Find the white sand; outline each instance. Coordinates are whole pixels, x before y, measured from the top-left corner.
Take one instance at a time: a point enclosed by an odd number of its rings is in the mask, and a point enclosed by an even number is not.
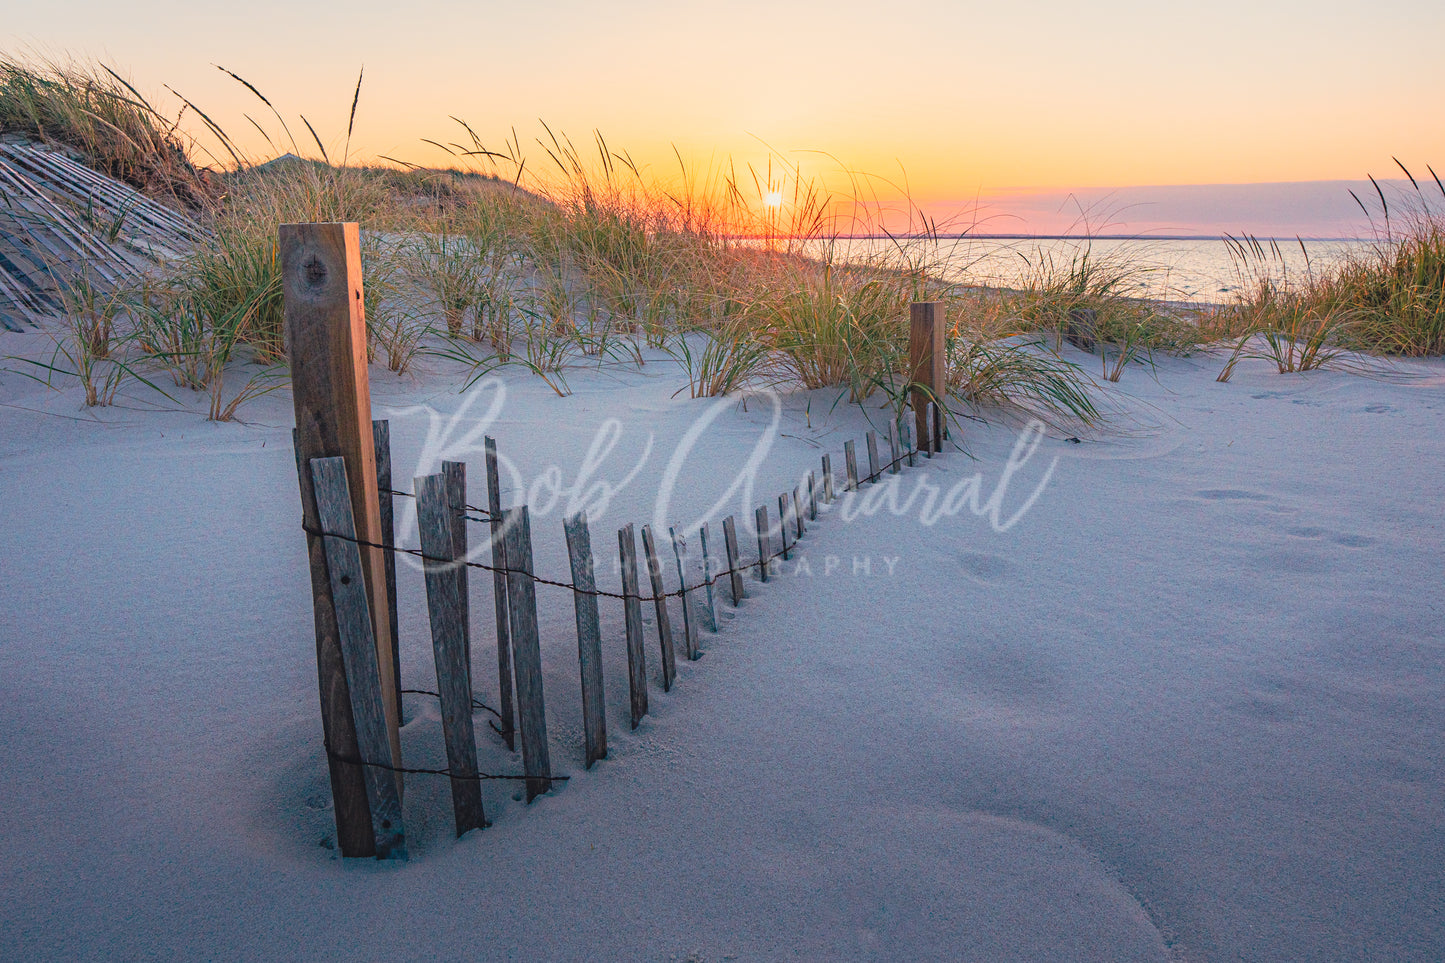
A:
[[[1217,359],[1174,360],[1103,389],[1131,418],[1115,433],[1077,445],[1050,436],[1015,474],[999,509],[1006,521],[1058,462],[1034,505],[1003,533],[970,512],[923,525],[917,512],[819,520],[780,579],[759,587],[723,624],[636,733],[628,732],[620,606],[603,602],[611,758],[583,773],[571,598],[541,590],[552,761],[572,782],[527,808],[504,783],[483,787],[492,828],[454,841],[444,779],[410,777],[406,805],[411,859],[404,867],[340,859],[322,844],[332,831],[316,694],[309,596],[285,393],[243,408],[250,425],[208,425],[196,412],[80,411],[78,398],[0,373],[0,691],[2,959],[492,959],[1437,960],[1445,957],[1445,852],[1440,499],[1445,365],[1410,365],[1425,377],[1405,385],[1328,372],[1286,377],[1251,362],[1220,386]],[[569,399],[518,373],[491,431],[529,484],[555,463],[570,484],[599,425],[620,418],[620,441],[593,478],[621,482],[654,436],[650,457],[592,522],[604,588],[614,588],[615,529],[651,520],[668,456],[712,403],[671,397],[682,376],[658,358],[643,370],[577,371]],[[770,422],[765,400],[724,407],[690,458],[664,517],[676,524],[770,504],[827,450],[841,473],[843,439],[862,439],[863,413],[818,393],[790,397],[753,490],[710,512]],[[376,415],[391,417],[399,487],[429,457],[427,404],[445,416],[465,407],[452,371],[407,381],[373,370]],[[1017,441],[1012,428],[968,426],[969,449],[903,474],[901,497],[923,480],[946,489],[978,473],[987,498]],[[401,569],[403,672],[408,687],[433,688],[421,577]],[[435,703],[407,696],[406,762],[440,766],[444,758]],[[473,575],[478,695],[496,703],[490,580]],[[565,574],[560,507],[534,518],[539,572]],[[519,772],[520,761],[484,732],[483,769]],[[2,335],[0,355],[38,351],[35,337]],[[483,498],[479,437],[471,461],[474,504]]]

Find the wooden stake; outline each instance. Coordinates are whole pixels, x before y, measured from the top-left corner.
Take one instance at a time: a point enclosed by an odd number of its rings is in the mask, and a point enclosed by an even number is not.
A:
[[[364,543],[383,544],[367,366],[359,238],[357,224],[281,225],[279,243],[286,343],[297,428],[295,437],[304,521],[315,532],[317,523],[310,460],[338,456],[345,459],[356,534]],[[308,536],[317,642],[317,664],[324,738],[331,751],[329,758],[339,848],[346,857],[375,855],[362,774],[336,757],[355,758],[358,752],[334,612],[324,549],[316,535]],[[386,712],[385,725],[390,751],[386,761],[399,766],[398,699],[384,549],[357,546],[375,638],[375,654]]]
[[[890,420],[887,433],[891,460],[889,466],[889,472],[896,475],[900,473],[901,457],[896,429],[894,424]]]
[[[466,645],[465,567],[459,562],[466,557],[457,553],[453,481],[445,473],[417,478],[414,483],[431,633],[457,836],[486,825],[479,783],[475,733],[472,716],[472,695]]]
[[[818,515],[818,499],[816,479],[816,473],[810,469],[807,483],[809,511],[809,519],[816,522]]]
[[[650,526],[645,525],[642,529],[642,540],[651,589],[654,599],[662,663],[662,675],[664,692],[669,691],[675,678],[675,654],[670,619],[666,602],[666,594],[661,566]]]
[[[699,533],[703,565],[703,582],[705,589],[706,607],[704,611],[710,632],[717,633],[717,626],[713,580],[714,580],[709,548],[709,524],[705,521],[700,528]]]
[[[527,802],[550,789],[550,767],[536,603],[528,508],[524,505],[505,512],[503,518],[509,567],[507,590],[516,682],[518,716],[527,789]]]
[[[831,455],[825,453],[821,459],[822,463],[823,485],[823,500],[825,504],[830,504],[835,500],[834,477],[831,462]]]
[[[741,569],[741,564],[734,517],[730,515],[724,519],[723,526],[725,541],[725,549],[729,572],[730,584],[733,604],[735,609],[746,596]]]
[[[913,443],[912,435],[912,431],[906,419],[900,418],[899,423],[899,429],[902,440],[903,447],[907,454],[907,463],[909,467],[915,467],[916,463],[916,450]]]
[[[869,473],[868,480],[870,484],[878,482],[881,472],[876,432],[870,430],[865,434],[865,438],[869,464]]]
[[[406,855],[397,772],[388,772],[386,767],[401,765],[392,755],[387,730],[387,714],[393,703],[381,685],[381,671],[374,640],[374,624],[352,515],[351,492],[343,457],[312,459],[311,470],[320,523],[327,535],[323,540],[343,662],[357,739],[358,760],[364,764],[366,792],[375,854],[379,859],[404,859]]]
[[[499,485],[499,474],[496,441],[488,435],[484,440],[493,573],[498,672],[500,692],[500,732],[509,750],[515,751],[515,734],[513,696],[513,664],[510,641],[506,567],[506,540],[503,533]]]
[[[858,489],[859,481],[856,454],[853,440],[845,441],[844,447],[846,471],[845,491],[854,491]]]
[[[910,378],[912,402],[920,448],[929,453],[941,450],[942,436],[940,418],[936,416],[930,421],[927,411],[928,403],[944,406],[946,395],[946,360],[944,306],[942,302],[914,302],[910,309]]]
[[[635,730],[648,711],[648,698],[646,682],[645,656],[634,526],[630,523],[618,532],[621,575],[624,600],[631,708],[631,728]]]
[[[574,593],[585,737],[585,769],[607,755],[607,742],[599,615],[595,579],[594,561],[590,545],[590,535],[585,512],[580,512],[564,522],[573,582],[577,589]]]
[[[391,456],[389,436],[389,422],[385,420],[373,420],[373,438],[375,453],[382,543],[390,549],[395,546],[395,527]],[[387,583],[389,627],[392,639],[393,677],[396,681],[396,715],[400,725],[402,713],[399,625],[396,591],[396,560],[394,550],[384,552],[385,575]]]
[[[468,543],[466,511],[466,464],[460,462],[442,461],[441,466],[447,500],[447,507],[452,545],[452,559],[463,560],[468,557]],[[471,681],[472,672],[469,603],[469,571],[464,564],[454,567],[458,575],[461,595],[460,606],[464,661],[468,693],[475,691]]]

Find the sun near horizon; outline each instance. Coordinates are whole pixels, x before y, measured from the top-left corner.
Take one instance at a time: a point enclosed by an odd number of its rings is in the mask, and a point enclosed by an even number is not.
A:
[[[456,159],[434,145],[463,140],[462,119],[494,150],[515,134],[532,165],[545,163],[538,120],[586,144],[595,130],[640,165],[655,171],[778,164],[940,220],[984,217],[1004,229],[1058,229],[1095,206],[1128,225],[1163,223],[1124,189],[1338,181],[1398,175],[1393,156],[1419,171],[1445,163],[1445,128],[1430,121],[1445,87],[1445,61],[1434,48],[1445,31],[1445,8],[1415,0],[1392,0],[1372,9],[1369,23],[1385,40],[1367,40],[1359,7],[1334,0],[1308,5],[1230,0],[1202,10],[1111,0],[1088,6],[1059,3],[971,8],[948,2],[723,3],[696,10],[652,1],[607,6],[573,2],[400,11],[389,5],[320,3],[298,24],[292,5],[260,0],[240,17],[231,6],[203,5],[179,20],[161,0],[118,5],[86,0],[54,0],[10,12],[0,44],[9,55],[94,60],[113,66],[174,111],[181,93],[258,157],[276,151],[251,124],[276,129],[265,105],[215,64],[248,79],[289,119],[305,116],[329,150],[341,153],[357,71],[366,68],[349,155],[444,167]],[[1309,228],[1318,214],[1303,200],[1276,220]]]

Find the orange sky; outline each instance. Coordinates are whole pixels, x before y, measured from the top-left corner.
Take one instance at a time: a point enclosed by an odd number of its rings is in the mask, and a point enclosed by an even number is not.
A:
[[[671,169],[673,145],[697,163],[730,156],[740,163],[764,161],[768,145],[812,174],[831,175],[841,164],[908,184],[914,200],[943,215],[998,192],[1168,185],[1328,180],[1392,174],[1392,154],[1417,168],[1445,165],[1445,132],[1438,106],[1445,97],[1445,4],[1385,0],[1369,10],[1348,4],[1229,0],[1191,7],[1134,0],[976,4],[965,2],[719,2],[697,7],[648,1],[500,4],[440,0],[408,11],[372,0],[310,3],[184,4],[169,0],[49,0],[6,13],[0,49],[98,57],[126,71],[144,91],[178,88],[255,151],[265,147],[241,115],[265,107],[210,65],[223,63],[257,84],[289,118],[304,112],[331,147],[340,146],[357,69],[367,67],[354,147],[361,156],[388,154],[431,165],[448,160],[420,138],[447,139],[459,132],[448,115],[461,116],[498,145],[515,124],[526,147],[541,131],[538,118],[586,143],[595,127],[644,162]]]

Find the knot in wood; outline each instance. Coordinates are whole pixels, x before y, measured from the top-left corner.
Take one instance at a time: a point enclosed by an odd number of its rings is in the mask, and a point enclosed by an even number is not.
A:
[[[328,272],[325,263],[313,255],[306,262],[304,266],[304,274],[306,282],[312,286],[319,286],[325,282]]]

